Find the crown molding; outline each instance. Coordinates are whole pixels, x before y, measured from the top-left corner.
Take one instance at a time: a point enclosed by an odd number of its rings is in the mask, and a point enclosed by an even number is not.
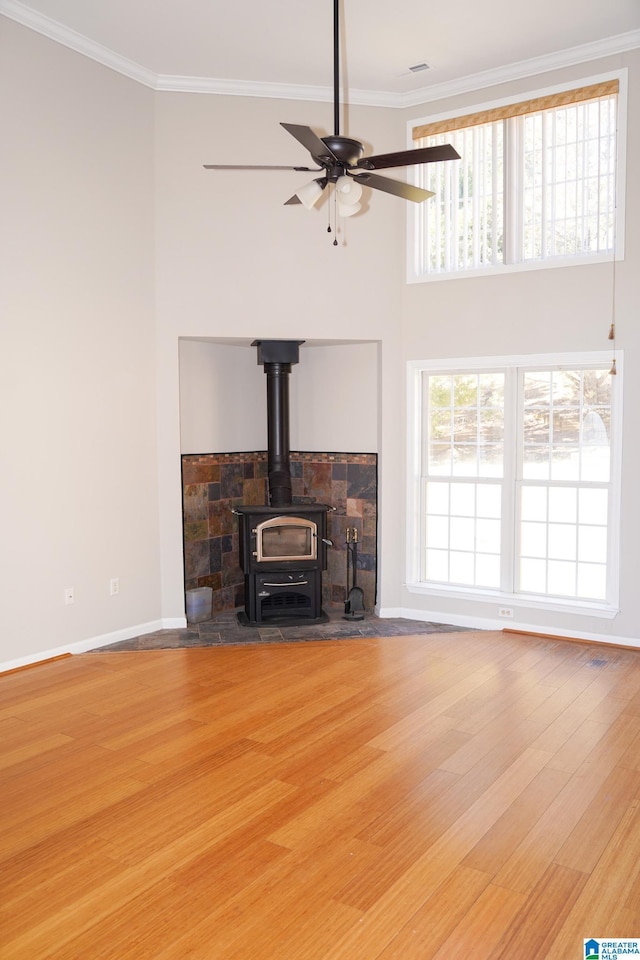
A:
[[[157,74],[76,32],[16,0],[0,0],[0,14],[156,91],[216,94],[220,95],[329,102],[333,99],[333,87],[284,84]],[[640,29],[601,40],[434,85],[399,94],[387,91],[349,89],[348,100],[351,105],[408,108],[506,82],[621,53],[640,47]]]
[[[171,75],[158,75],[155,89],[161,91],[264,98],[329,102],[333,102],[333,87],[261,82]],[[398,102],[398,95],[390,92],[349,89],[349,103],[355,105],[396,107],[404,105]]]
[[[157,75],[136,63],[125,58],[56,21],[15,0],[0,0],[0,14],[5,16],[36,32],[144,85],[156,89]]]
[[[551,54],[514,63],[492,70],[482,72],[432,86],[401,95],[402,103],[396,103],[396,106],[411,107],[488,87],[502,83],[537,75],[554,70],[626,52],[640,47],[640,29],[593,42],[555,52]]]

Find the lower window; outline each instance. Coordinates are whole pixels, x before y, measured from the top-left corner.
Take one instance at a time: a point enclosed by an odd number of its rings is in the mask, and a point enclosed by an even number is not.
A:
[[[619,492],[619,446],[621,358],[617,362],[618,376],[610,375],[611,358],[598,354],[494,358],[413,364],[414,463],[410,464],[412,511],[409,582],[413,585],[438,590],[516,595],[533,603],[563,602],[589,607],[611,607],[617,603],[617,523]]]

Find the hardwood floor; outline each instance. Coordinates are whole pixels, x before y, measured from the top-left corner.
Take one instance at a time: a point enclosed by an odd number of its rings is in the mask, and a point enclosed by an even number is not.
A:
[[[511,634],[463,633],[245,647],[84,654],[0,677],[0,877],[0,956],[5,960],[422,960],[582,959],[584,937],[640,937],[640,652]]]

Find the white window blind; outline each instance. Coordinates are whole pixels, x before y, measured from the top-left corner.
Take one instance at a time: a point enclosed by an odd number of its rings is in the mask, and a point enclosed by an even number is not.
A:
[[[418,166],[418,183],[436,195],[418,208],[415,223],[415,271],[418,276],[480,270],[503,264],[542,262],[562,258],[610,254],[614,251],[616,204],[616,127],[618,79],[416,127],[413,134],[417,147],[451,143],[462,159]]]

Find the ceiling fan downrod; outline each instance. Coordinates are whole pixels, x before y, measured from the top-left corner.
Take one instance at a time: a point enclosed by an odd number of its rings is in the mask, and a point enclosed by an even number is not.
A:
[[[339,4],[339,0],[334,0],[334,136],[338,137],[340,133],[339,98]]]
[[[322,142],[330,149],[330,156],[326,158],[329,162],[327,174],[329,182],[335,183],[338,177],[345,175],[348,169],[356,164],[361,157],[364,150],[363,144],[356,140],[340,135],[340,0],[333,0],[333,21],[334,41],[333,45],[334,61],[334,132],[332,136],[322,137]]]

